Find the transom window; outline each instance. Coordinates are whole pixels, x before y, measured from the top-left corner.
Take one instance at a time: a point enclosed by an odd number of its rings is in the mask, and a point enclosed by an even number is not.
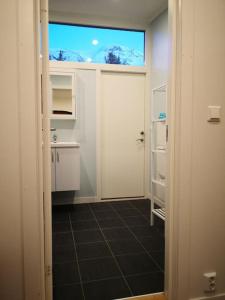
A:
[[[84,62],[106,64],[117,64],[135,66],[144,66],[145,40],[145,32],[143,31],[130,30],[106,28],[76,25],[56,23],[49,23],[49,59],[57,61]]]

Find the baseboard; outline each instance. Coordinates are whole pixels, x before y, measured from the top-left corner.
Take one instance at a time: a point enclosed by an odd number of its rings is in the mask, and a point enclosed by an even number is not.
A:
[[[91,197],[74,197],[73,202],[73,204],[77,204],[88,203],[92,203],[99,202],[97,197],[93,196]]]
[[[98,203],[104,202],[114,201],[112,202],[120,201],[128,201],[132,200],[145,199],[149,197],[131,198],[125,198],[107,199],[100,199],[96,196],[84,197],[76,197],[76,195],[73,195],[69,193],[68,195],[66,194],[62,194],[57,197],[53,200],[53,204],[54,206],[59,205],[79,204],[91,203],[95,203],[100,202]]]
[[[213,295],[209,296],[202,297],[196,298],[192,298],[188,300],[225,300],[225,293],[221,294],[220,294],[212,296]]]
[[[146,199],[146,197],[134,198],[124,198],[108,199],[100,199],[100,200],[96,197],[74,197],[73,200],[73,204],[91,203],[98,203],[107,202],[111,201],[109,202],[124,201],[135,200],[142,199]]]

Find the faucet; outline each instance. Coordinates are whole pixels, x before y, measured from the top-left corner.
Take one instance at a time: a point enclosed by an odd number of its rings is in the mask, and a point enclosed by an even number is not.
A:
[[[52,137],[54,143],[56,143],[57,139],[57,136],[55,132],[54,135]]]
[[[55,132],[52,137],[54,143],[56,143],[57,139],[57,136]],[[56,129],[55,128],[51,128],[50,131],[53,132],[51,131],[56,131]]]

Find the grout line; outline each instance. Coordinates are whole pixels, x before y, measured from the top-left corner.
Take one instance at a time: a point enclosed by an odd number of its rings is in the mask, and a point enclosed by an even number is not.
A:
[[[124,222],[125,226],[128,230],[134,237],[137,242],[139,243],[146,253],[152,260],[162,273],[163,272],[165,271],[163,270],[162,269],[160,265],[159,265],[151,255],[144,246],[139,240],[136,236],[130,229],[126,223],[123,219],[117,212],[116,209],[115,211],[123,222]]]
[[[98,221],[98,220],[94,214],[93,210],[92,212],[95,217],[97,223],[99,227],[99,229],[101,232],[104,238],[105,242],[107,245],[117,267],[119,271],[120,272],[123,279],[132,297],[133,296],[134,296],[132,291],[124,275],[116,258],[110,246],[109,242],[106,238],[102,229]]]
[[[75,252],[76,259],[78,268],[78,272],[80,280],[81,290],[82,288],[83,299],[85,300],[84,288],[83,285],[82,278],[80,270],[80,268],[79,264],[77,251],[76,246],[74,235],[74,233],[72,229],[72,224],[70,214],[69,215],[70,224],[72,232],[73,244]]]

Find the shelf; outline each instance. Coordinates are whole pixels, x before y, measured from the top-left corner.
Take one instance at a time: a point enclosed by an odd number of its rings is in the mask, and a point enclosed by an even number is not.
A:
[[[155,184],[157,184],[163,187],[166,187],[166,185],[165,181],[155,180],[153,178],[152,182]]]
[[[162,122],[164,122],[162,123],[166,122],[167,119],[165,118],[163,119],[156,119],[152,120],[153,123]]]
[[[165,209],[164,208],[160,208],[158,209],[154,209],[153,208],[152,213],[160,218],[164,221],[165,221]]]
[[[151,151],[153,152],[151,153],[161,153],[165,154],[166,153],[166,149],[156,149]]]
[[[161,199],[156,196],[152,196],[153,201],[159,206],[162,207],[166,206],[165,205],[165,201]]]
[[[58,86],[52,86],[52,89],[55,90],[71,90],[72,92],[72,87],[71,86],[69,87],[65,86],[61,86],[57,85]]]

